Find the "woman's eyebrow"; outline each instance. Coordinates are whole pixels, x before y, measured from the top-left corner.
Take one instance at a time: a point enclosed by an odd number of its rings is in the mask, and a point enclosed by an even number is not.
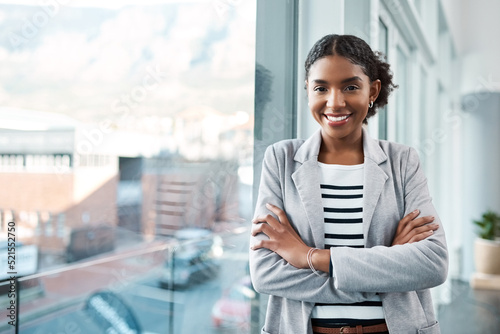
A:
[[[327,84],[328,82],[326,80],[318,79],[313,79],[312,82],[318,84]]]
[[[363,81],[361,77],[357,76],[353,76],[355,77],[348,78],[341,81],[342,84],[349,82],[356,81],[361,81],[361,82]]]
[[[349,82],[358,81],[362,82],[363,81],[361,77],[357,76],[352,77],[348,78],[342,80],[342,81],[339,83],[344,84]],[[321,79],[313,79],[312,82],[318,84],[328,84],[328,81]]]

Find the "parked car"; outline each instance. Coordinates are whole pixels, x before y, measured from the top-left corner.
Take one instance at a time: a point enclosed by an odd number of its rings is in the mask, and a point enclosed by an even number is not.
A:
[[[192,284],[208,280],[214,277],[218,274],[220,266],[218,258],[222,255],[222,239],[218,236],[214,235],[210,230],[195,228],[191,228],[178,231],[175,236],[179,243],[179,246],[175,248],[171,258],[166,264],[162,277],[160,279],[160,286],[163,288],[186,288]]]
[[[214,305],[212,308],[212,320],[214,327],[237,328],[243,332],[248,331],[250,327],[251,300],[254,298],[256,293],[253,289],[251,283],[250,276],[245,276],[230,287]]]

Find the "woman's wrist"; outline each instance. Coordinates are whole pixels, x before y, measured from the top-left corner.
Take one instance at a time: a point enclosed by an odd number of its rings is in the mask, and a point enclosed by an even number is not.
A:
[[[321,275],[315,268],[312,262],[312,257],[314,253],[315,252],[319,250],[320,249],[314,248],[310,248],[307,254],[306,259],[307,257],[307,262],[309,267],[312,271],[315,274],[319,276],[321,276]]]
[[[316,251],[312,252],[311,257],[311,263],[315,270],[324,272],[329,273],[330,267],[330,250],[328,249],[317,249]]]

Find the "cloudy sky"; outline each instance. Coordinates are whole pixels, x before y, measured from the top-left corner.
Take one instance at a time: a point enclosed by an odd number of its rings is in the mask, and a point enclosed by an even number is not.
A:
[[[143,1],[137,6],[138,1],[89,1],[85,2],[64,0],[26,1],[0,1],[0,107],[12,107],[63,113],[87,123],[116,118],[128,113],[134,120],[155,116],[174,116],[186,109],[198,106],[210,107],[223,113],[252,112],[253,105],[255,26],[255,0],[243,0]]]

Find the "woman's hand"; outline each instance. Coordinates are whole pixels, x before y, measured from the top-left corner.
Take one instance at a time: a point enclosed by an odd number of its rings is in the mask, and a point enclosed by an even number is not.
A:
[[[253,221],[252,236],[262,233],[269,237],[269,240],[260,240],[251,247],[252,251],[262,248],[266,248],[276,253],[293,266],[297,268],[309,268],[306,257],[308,252],[311,247],[307,246],[289,223],[286,213],[278,207],[266,203],[266,207],[278,217],[278,220],[268,213],[268,215],[256,217]]]
[[[394,239],[393,238],[392,246],[397,245],[402,245],[407,243],[411,243],[420,241],[432,235],[434,231],[439,228],[439,224],[429,224],[434,221],[434,216],[427,216],[416,218],[419,214],[419,210],[415,210],[407,215],[399,222]]]

